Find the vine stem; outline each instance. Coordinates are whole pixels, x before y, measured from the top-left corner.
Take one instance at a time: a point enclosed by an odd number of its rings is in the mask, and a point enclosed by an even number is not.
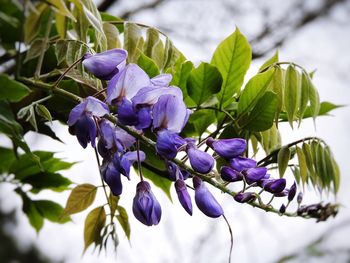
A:
[[[144,181],[142,170],[141,162],[140,157],[140,143],[138,138],[136,142],[137,146],[137,156],[138,168],[141,182],[142,181]]]
[[[230,224],[228,220],[224,214],[222,215],[224,219],[225,220],[229,230],[230,236],[230,247],[229,258],[228,262],[231,263],[231,258],[233,247],[233,232]]]
[[[320,138],[313,136],[315,137],[307,137],[290,143],[275,150],[271,153],[259,161],[257,163],[258,166],[265,166],[271,163],[272,162],[271,158],[277,154],[283,147],[285,147],[289,148],[305,141],[316,140],[321,142],[324,144],[326,144],[324,140]]]
[[[171,160],[181,168],[187,171],[191,174],[199,177],[206,182],[210,184],[214,187],[231,196],[234,197],[237,193],[229,189],[224,185],[211,178],[213,177],[209,174],[202,174],[194,171],[192,168],[185,164],[181,160],[174,158],[176,159]],[[19,78],[24,82],[40,89],[52,92],[63,96],[71,99],[77,103],[84,101],[81,97],[56,87],[52,88],[54,86],[47,84],[43,83],[40,81],[21,77],[23,78]],[[115,116],[111,115],[105,115],[104,118],[112,122],[125,131],[137,139],[141,141],[148,147],[154,150],[156,143],[152,140],[146,137],[138,132],[132,128],[125,125],[121,124]],[[270,206],[267,206],[255,201],[249,203],[251,206],[259,208],[265,211],[274,213],[279,214],[278,210]],[[297,213],[284,213],[283,216],[294,217],[298,217]],[[307,140],[315,139],[317,137],[309,137],[298,141],[301,142]],[[302,216],[300,217],[310,218],[306,216]]]
[[[98,153],[96,148],[94,148],[94,150],[95,154],[98,167],[101,181],[103,190],[107,201],[107,203],[111,211],[111,206],[110,201],[108,197],[108,196],[105,183],[103,179],[103,176],[101,172],[101,163],[99,158]],[[113,222],[113,218],[111,214],[111,223]]]

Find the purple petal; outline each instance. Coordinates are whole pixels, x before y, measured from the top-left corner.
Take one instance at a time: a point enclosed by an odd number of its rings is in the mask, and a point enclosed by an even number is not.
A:
[[[123,66],[127,57],[127,51],[122,49],[112,49],[107,51],[93,55],[89,54],[86,54],[83,59],[82,63],[86,69],[97,77],[104,80],[108,80],[114,76]]]
[[[101,101],[91,96],[90,96],[86,98],[86,106],[85,111],[89,112],[93,115],[96,116],[101,117],[107,114],[109,114],[109,109],[107,105]]]
[[[135,217],[142,223],[148,226],[157,225],[161,219],[161,215],[162,211],[159,203],[153,194],[150,187],[149,182],[141,181],[137,186],[136,194],[133,200],[133,212]]]
[[[125,131],[118,127],[115,127],[114,134],[114,140],[118,150],[120,152],[131,147],[136,141],[136,139]]]
[[[125,125],[128,125],[133,126],[138,124],[138,116],[130,100],[123,98],[118,108],[118,118],[121,123]]]
[[[147,86],[152,85],[148,76],[138,65],[134,64],[129,64],[119,73],[111,79],[107,86],[107,102],[112,105],[115,101],[118,102],[124,97],[130,100],[132,98],[133,98],[140,89]]]
[[[288,195],[289,191],[289,189],[284,189],[284,190],[278,193],[274,193],[274,196],[277,197],[284,197]]]
[[[137,114],[138,116],[138,124],[134,127],[139,130],[146,129],[150,127],[152,123],[151,108],[147,106],[145,107],[140,108]]]
[[[77,138],[79,142],[83,148],[86,148],[88,143],[91,142],[92,147],[95,147],[95,142],[97,131],[96,125],[93,119],[87,115],[83,115],[75,124],[75,131]]]
[[[179,179],[175,183],[175,187],[178,197],[179,200],[182,206],[186,211],[188,214],[192,215],[192,204],[190,196],[187,190],[187,189],[186,185],[184,181]]]
[[[130,168],[133,164],[135,162],[138,160],[138,156],[137,151],[134,151],[130,152],[126,152],[125,154],[121,156],[120,161],[121,162],[116,161],[116,163],[120,172],[121,173],[127,177],[130,181]],[[143,151],[139,151],[139,157],[141,162],[143,162],[145,160],[146,156],[144,152]]]
[[[243,174],[247,183],[250,184],[251,184],[260,180],[263,179],[267,172],[267,169],[264,167],[259,167],[255,168],[251,168],[243,171]]]
[[[209,217],[216,218],[224,214],[223,210],[221,206],[214,197],[201,180],[200,178],[194,176],[193,180],[195,188],[195,201],[197,205],[197,206],[203,213]]]
[[[234,169],[240,172],[243,170],[250,168],[252,168],[256,167],[257,164],[255,160],[248,158],[238,156],[230,160],[230,166]]]
[[[295,182],[294,182],[289,191],[288,196],[288,201],[292,201],[294,198],[296,194],[297,189],[296,184]]]
[[[283,178],[279,179],[276,179],[272,180],[264,185],[264,190],[265,190],[271,193],[278,193],[282,192],[285,188],[286,184],[286,180]]]
[[[187,115],[187,109],[183,101],[177,97],[172,95],[164,95],[159,98],[157,103],[153,107],[153,127],[160,130],[165,129],[177,133],[181,132]]]
[[[70,113],[69,116],[67,124],[70,126],[73,126],[83,114],[84,114],[87,102],[86,100],[84,101],[73,108]]]
[[[100,134],[104,142],[104,146],[108,149],[111,149],[114,145],[114,132],[115,126],[112,122],[103,119],[100,123],[99,125],[100,129]]]
[[[243,180],[243,175],[239,172],[238,171],[231,168],[227,166],[222,166],[220,170],[220,175],[223,180],[229,182],[234,182]]]
[[[240,155],[244,153],[245,150],[247,145],[246,140],[240,138],[226,139],[214,140],[213,138],[209,138],[206,142],[208,146],[212,148],[218,155],[226,159],[231,159]]]
[[[156,76],[151,79],[151,83],[155,86],[161,86],[165,87],[170,85],[169,84],[172,78],[172,75],[170,74],[161,74],[157,76]]]
[[[177,134],[165,130],[163,131],[158,132],[157,142],[156,143],[156,147],[157,153],[165,158],[170,159],[172,159],[176,157],[178,150],[182,145],[186,144],[186,141]]]
[[[239,193],[234,196],[235,201],[239,202],[240,203],[244,203],[254,201],[256,198],[256,194],[253,192],[245,192],[243,193]]]
[[[213,168],[215,162],[213,157],[209,154],[203,151],[199,150],[194,147],[188,147],[187,152],[190,162],[191,165],[194,170],[199,173],[206,174],[210,172]]]
[[[177,97],[181,100],[183,100],[183,95],[181,90],[177,87],[173,86],[167,87],[152,86],[148,86],[139,90],[137,94],[132,98],[132,101],[135,106],[140,105],[154,105],[158,100],[160,96],[165,95],[172,95]]]
[[[113,163],[111,162],[102,167],[102,172],[104,180],[108,185],[115,196],[119,196],[122,192],[122,188],[123,189],[120,175],[119,171],[115,168]]]

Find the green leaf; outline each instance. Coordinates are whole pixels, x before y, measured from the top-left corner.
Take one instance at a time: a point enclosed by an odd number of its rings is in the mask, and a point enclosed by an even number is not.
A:
[[[281,137],[280,133],[275,124],[273,124],[271,128],[262,132],[260,132],[261,138],[259,140],[261,143],[266,154],[269,154],[275,150],[276,150],[281,147]]]
[[[48,200],[37,200],[32,202],[34,203],[34,204],[37,209],[42,216],[52,222],[62,224],[70,221],[70,217],[62,218],[61,216],[63,212],[63,207],[59,204],[55,202]]]
[[[10,78],[8,75],[4,74],[0,74],[0,96],[1,100],[8,100],[11,102],[17,102],[21,100],[25,97],[30,93],[30,89],[28,87],[21,83]]]
[[[164,51],[164,62],[162,68],[162,69],[166,69],[174,65],[178,62],[182,62],[186,60],[182,53],[173,45],[172,41],[168,38],[166,38],[166,41]]]
[[[200,136],[206,131],[209,126],[213,124],[216,120],[216,118],[215,111],[210,109],[210,110],[201,109],[196,111],[192,114],[190,116],[188,122],[189,124],[193,124],[194,127],[196,132],[197,132],[196,135]]]
[[[300,147],[297,146],[296,148],[296,152],[298,157],[298,160],[300,171],[301,180],[303,185],[306,183],[307,183],[308,171],[306,159],[305,155],[303,151]]]
[[[40,192],[40,191],[45,189],[49,189],[53,191],[60,192],[68,189],[68,186],[72,184],[72,183],[73,182],[68,179],[57,173],[54,173],[45,172],[41,173],[38,173],[27,177],[21,180],[22,183],[30,184],[33,188],[30,192],[36,193]]]
[[[277,106],[275,120],[276,125],[278,126],[279,117],[283,107],[283,100],[284,80],[283,71],[280,66],[276,67],[275,66],[275,71],[272,79],[270,83],[269,90],[273,91],[277,96]]]
[[[241,33],[237,27],[233,34],[232,34],[222,42],[219,45],[215,51],[210,63],[218,68],[223,78],[223,84],[220,93],[218,94],[218,98],[220,102],[220,106],[224,107],[231,102],[232,96],[240,93],[240,89],[244,79],[244,77],[249,67],[251,60],[252,55],[250,46],[247,40]]]
[[[277,102],[277,98],[276,94],[268,90],[258,101],[252,111],[248,113],[246,117],[239,121],[239,124],[241,127],[250,131],[263,131],[269,129],[273,124],[276,112]]]
[[[320,110],[320,100],[319,95],[317,90],[313,84],[311,80],[309,80],[309,88],[310,106],[311,116],[315,119],[318,114],[319,114]]]
[[[51,4],[58,13],[71,19],[74,21],[76,21],[75,17],[73,16],[67,7],[64,1],[65,0],[47,0],[47,2]]]
[[[19,193],[21,195],[23,202],[22,210],[26,215],[29,221],[29,222],[34,228],[38,233],[43,226],[44,222],[44,220],[42,216],[38,210],[33,200],[30,199],[25,193],[20,190],[18,190],[17,193]]]
[[[108,203],[109,203],[111,211],[111,216],[114,217],[115,213],[115,212],[117,209],[120,197],[121,196],[116,196],[111,192],[110,191],[109,199]]]
[[[39,39],[35,39],[28,50],[24,61],[22,62],[24,63],[28,62],[28,61],[37,57],[43,52],[47,52],[46,51],[49,47],[49,46],[43,38],[37,38]]]
[[[138,51],[137,53],[137,48],[139,40],[141,37],[141,30],[139,26],[133,23],[125,23],[124,34],[124,47],[128,52],[128,59],[127,59],[129,63],[133,63],[137,62],[137,57]]]
[[[152,58],[155,56],[157,56],[156,51],[157,53],[157,49],[156,48],[159,42],[161,42],[161,40],[159,36],[158,30],[154,28],[148,28],[146,34],[146,39],[144,47],[144,54],[149,57]]]
[[[288,166],[288,163],[290,159],[291,155],[290,149],[287,147],[283,147],[279,150],[277,158],[279,171],[280,178],[282,178]]]
[[[187,81],[194,67],[192,62],[191,61],[187,61],[182,63],[178,63],[168,69],[166,72],[172,74],[173,77],[171,83],[170,81],[170,85],[178,86],[182,91],[183,93],[184,100],[187,106],[195,106],[195,104],[189,96],[187,92]]]
[[[39,31],[40,27],[41,18],[42,18],[45,11],[47,10],[48,6],[46,3],[38,3],[35,7],[35,9],[31,9],[28,16],[26,18],[23,31],[24,33],[24,41],[25,43],[29,43],[35,38]]]
[[[89,207],[93,202],[95,198],[97,190],[97,187],[93,185],[89,184],[81,184],[74,188],[71,193],[67,201],[67,203],[62,216],[66,216],[81,212],[82,211]]]
[[[119,37],[119,32],[117,28],[113,25],[109,23],[103,23],[103,29],[107,39],[107,49],[110,50],[108,49],[120,48],[121,46],[120,38]]]
[[[279,61],[279,57],[278,50],[276,50],[275,54],[270,58],[259,68],[259,72],[264,71],[267,69],[275,63],[277,63]]]
[[[299,126],[303,118],[305,111],[306,111],[309,99],[310,81],[309,76],[304,72],[302,72],[301,87],[301,93],[300,104],[298,113],[299,119]]]
[[[285,81],[284,100],[284,104],[290,126],[293,128],[293,122],[296,116],[296,115],[300,101],[301,81],[300,75],[293,65],[289,65],[286,71]]]
[[[35,109],[37,114],[47,120],[51,122],[52,122],[52,117],[50,112],[44,105],[40,104],[36,104]]]
[[[222,82],[222,78],[220,73],[217,68],[207,63],[202,62],[199,67],[193,70],[190,75],[188,79],[187,91],[192,100],[199,106],[210,98],[215,94],[219,92],[221,88]]]
[[[311,148],[309,144],[305,143],[303,143],[302,149],[305,156],[305,159],[310,176],[310,178],[313,184],[317,183],[316,182],[316,178],[317,178],[316,172],[314,167],[313,156],[312,158]]]
[[[16,160],[16,156],[14,150],[9,148],[0,147],[0,174],[4,174],[9,172],[10,167],[13,161],[14,162]]]
[[[56,29],[58,33],[61,38],[65,38],[66,36],[66,17],[58,13],[55,13],[55,21]]]
[[[84,229],[84,252],[86,251],[89,246],[93,243],[97,245],[101,243],[102,241],[101,231],[104,226],[106,222],[106,215],[103,205],[92,210],[87,216],[85,220]]]
[[[150,78],[154,77],[160,74],[159,68],[158,67],[156,63],[149,57],[141,53],[138,59],[137,64],[148,74]]]
[[[122,227],[124,232],[128,239],[129,240],[130,240],[130,236],[131,232],[130,224],[129,222],[128,215],[125,208],[121,206],[118,206],[117,208],[118,212],[117,219]]]
[[[241,115],[246,113],[255,107],[255,106],[260,99],[265,93],[273,77],[275,70],[276,69],[272,68],[267,71],[258,74],[249,80],[241,94],[238,105],[238,112],[237,110],[238,115]]]

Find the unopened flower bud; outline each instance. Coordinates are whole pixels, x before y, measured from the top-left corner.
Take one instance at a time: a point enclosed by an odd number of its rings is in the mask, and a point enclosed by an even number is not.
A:
[[[303,199],[303,193],[301,192],[299,192],[297,196],[297,203],[300,204],[301,204],[301,203]]]
[[[288,197],[288,201],[292,201],[294,198],[296,194],[297,186],[296,188],[296,184],[295,181],[289,190]]]
[[[216,218],[224,214],[224,212],[221,206],[214,197],[199,177],[194,177],[193,180],[193,184],[195,188],[195,201],[197,205],[197,206],[203,213],[209,217]]]
[[[286,212],[286,206],[283,204],[282,204],[279,210],[280,213],[283,214]]]
[[[256,198],[256,194],[253,192],[245,192],[243,193],[239,193],[234,196],[234,200],[240,203],[245,203],[254,201]]]
[[[137,184],[136,195],[133,200],[133,213],[136,218],[142,223],[148,226],[157,225],[160,221],[162,212],[161,207],[159,203],[153,194],[149,183],[145,181],[142,181]]]
[[[279,179],[275,179],[271,180],[266,184],[264,186],[264,190],[265,190],[271,193],[278,193],[282,192],[285,188],[286,184],[286,180],[283,178]]]
[[[238,171],[233,169],[230,167],[226,166],[222,166],[220,170],[220,175],[223,180],[229,182],[234,182],[243,180],[243,175],[239,172]]]
[[[127,51],[122,49],[112,49],[107,51],[93,55],[88,53],[84,55],[82,63],[87,70],[93,74],[98,78],[105,80],[109,80],[115,75],[124,67],[127,56]]]
[[[182,206],[186,211],[188,214],[192,215],[192,204],[190,196],[187,190],[187,189],[186,185],[184,181],[180,179],[178,179],[175,183],[175,187],[177,194],[179,200]]]
[[[176,157],[178,150],[182,145],[186,144],[186,141],[177,134],[175,133],[170,132],[166,130],[162,130],[158,134],[156,145],[156,149],[158,154],[167,159],[172,159]]]
[[[189,158],[190,163],[192,167],[196,172],[204,174],[209,173],[213,168],[215,160],[214,159],[211,155],[206,152],[202,151],[191,145],[188,145],[187,149],[187,153]]]
[[[226,159],[231,159],[236,157],[244,153],[245,150],[247,145],[246,140],[239,138],[228,139],[224,139],[216,140],[210,137],[209,137],[206,142],[208,146],[214,150],[218,155]]]
[[[255,160],[248,158],[238,156],[230,160],[230,166],[234,169],[240,172],[245,169],[253,168],[256,167],[257,164]]]
[[[266,173],[267,173],[267,169],[264,167],[258,167],[256,168],[251,168],[242,172],[244,176],[246,181],[249,185],[253,183],[257,182],[265,177]]]

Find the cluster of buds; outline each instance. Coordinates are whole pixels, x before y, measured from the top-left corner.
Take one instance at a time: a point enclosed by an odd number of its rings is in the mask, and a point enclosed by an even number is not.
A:
[[[152,132],[156,137],[156,152],[167,164],[169,178],[173,180],[177,195],[180,203],[188,214],[192,215],[193,208],[191,198],[185,180],[192,176],[195,195],[195,202],[197,206],[205,215],[215,218],[224,214],[223,209],[200,178],[179,167],[173,160],[179,152],[185,152],[192,169],[198,174],[209,174],[213,169],[216,157],[220,157],[226,160],[227,164],[220,169],[221,178],[228,183],[240,181],[244,181],[244,189],[234,197],[235,201],[242,203],[254,201],[258,195],[254,192],[246,192],[246,183],[251,187],[259,187],[275,196],[288,196],[288,203],[294,198],[296,191],[295,182],[290,189],[286,189],[286,179],[272,179],[264,167],[258,167],[255,160],[244,157],[247,145],[246,139],[237,138],[216,140],[212,138],[206,139],[206,144],[214,151],[213,155],[200,149],[194,138],[182,138],[180,134],[186,124],[191,112],[184,103],[182,91],[177,87],[168,85],[173,77],[169,74],[161,74],[152,78],[136,64],[126,64],[127,52],[122,49],[114,49],[98,54],[86,54],[83,58],[82,63],[87,70],[98,78],[108,81],[106,91],[106,103],[93,97],[88,97],[71,111],[68,122],[70,129],[76,136],[82,147],[86,148],[88,144],[97,149],[104,160],[100,168],[103,179],[110,188],[112,193],[117,196],[121,195],[123,190],[122,175],[130,180],[130,168],[136,161],[140,168],[146,157],[145,153],[140,150],[139,145],[134,137],[104,117],[109,114],[113,114],[121,124],[129,127],[141,134],[145,132]],[[136,218],[144,224],[149,226],[158,224],[161,218],[162,211],[159,203],[151,190],[150,184],[143,179],[141,168],[139,169],[141,181],[137,184],[136,193],[133,202],[133,212]],[[110,106],[116,109],[116,112],[110,113]],[[95,142],[98,137],[98,143]]]

